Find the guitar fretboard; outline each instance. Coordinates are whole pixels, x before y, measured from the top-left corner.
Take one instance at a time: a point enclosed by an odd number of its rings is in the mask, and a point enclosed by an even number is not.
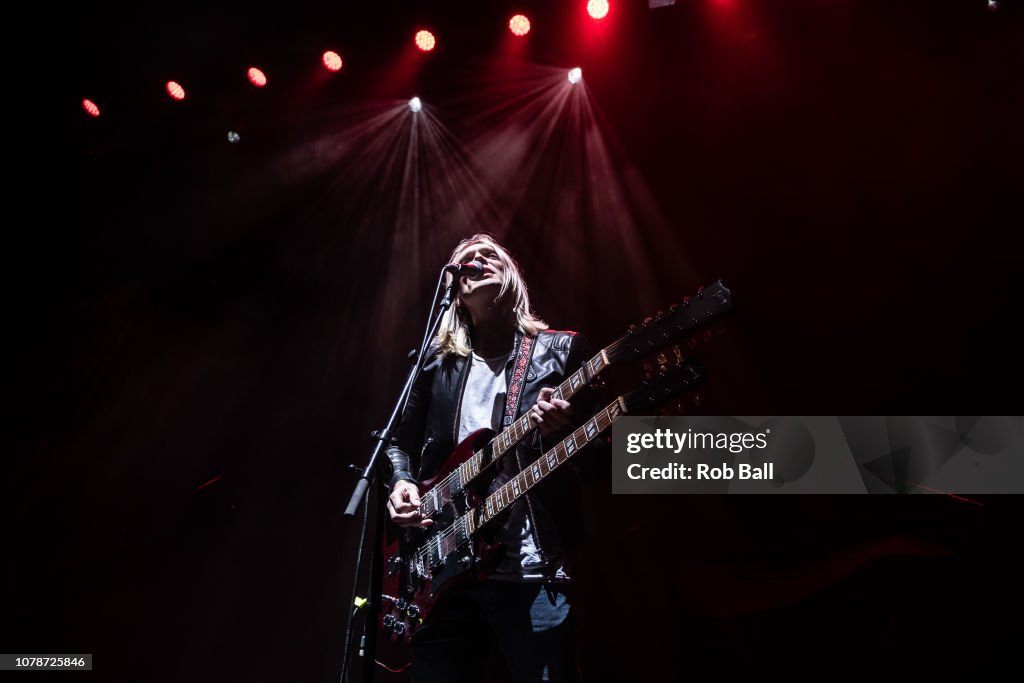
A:
[[[582,426],[545,453],[526,469],[500,487],[487,498],[477,517],[472,510],[456,519],[451,526],[431,538],[415,553],[414,564],[419,571],[427,571],[468,541],[475,531],[490,521],[568,460],[591,441],[611,426],[617,416],[626,413],[626,402],[620,397],[601,410]]]
[[[465,488],[472,481],[489,465],[499,459],[513,448],[537,427],[527,415],[523,415],[507,428],[500,432],[483,448],[475,452],[440,482],[422,496],[422,511],[424,515],[429,516],[452,500],[453,494]],[[569,400],[609,365],[608,352],[614,345],[608,349],[603,349],[562,382],[552,393],[553,398]]]
[[[472,520],[472,512],[467,513],[469,533],[485,524],[538,484],[580,450],[612,425],[615,418],[625,412],[625,404],[621,398],[613,402],[597,413],[583,425],[487,497],[476,520]]]
[[[568,401],[595,376],[608,366],[603,351],[586,362],[556,388],[551,397]],[[514,448],[516,444],[537,428],[527,415],[523,415],[507,428],[495,436],[488,445],[493,458],[498,459]],[[462,484],[466,485],[479,474],[485,463],[487,449],[482,449],[469,458],[457,469]]]

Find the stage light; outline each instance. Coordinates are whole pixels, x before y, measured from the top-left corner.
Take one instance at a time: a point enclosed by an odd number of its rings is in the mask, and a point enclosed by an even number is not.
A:
[[[227,140],[233,144],[239,142],[240,138],[239,134],[234,131],[229,131],[227,134]]]
[[[590,16],[595,19],[602,19],[609,13],[609,5],[608,0],[589,0],[587,4],[587,11]]]
[[[568,79],[570,83],[575,84],[579,83],[582,79],[582,71],[580,67],[576,67],[569,70],[568,75]]]
[[[251,67],[248,71],[247,74],[249,81],[254,85],[258,87],[262,87],[266,85],[267,79],[264,73],[259,69],[255,67]]]
[[[525,15],[517,14],[510,19],[509,24],[510,31],[515,35],[520,37],[526,35],[529,31],[531,26],[529,20]]]
[[[185,91],[181,85],[173,81],[167,81],[166,88],[168,93],[174,100],[183,100],[185,97]]]
[[[423,51],[430,51],[434,48],[436,43],[435,38],[431,32],[424,30],[420,30],[415,35],[415,43],[418,48]]]
[[[410,110],[415,113],[420,112],[422,108],[422,104],[420,98],[414,97],[408,101],[408,105]]]
[[[97,105],[91,101],[87,99],[83,99],[82,104],[85,111],[90,115],[94,117],[100,117],[100,111]]]
[[[998,9],[998,4],[997,0],[987,0],[987,5],[990,10],[994,11]]]
[[[343,62],[340,55],[332,51],[328,51],[323,54],[323,63],[326,68],[331,71],[339,71],[342,67]]]

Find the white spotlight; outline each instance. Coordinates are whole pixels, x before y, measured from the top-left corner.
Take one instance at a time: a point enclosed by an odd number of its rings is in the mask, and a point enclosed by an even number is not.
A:
[[[575,84],[579,83],[582,79],[582,71],[580,67],[575,67],[568,72],[568,79],[570,83]]]
[[[239,142],[240,138],[239,134],[232,130],[227,133],[227,140],[233,144]]]
[[[421,100],[417,97],[413,97],[408,104],[410,110],[415,113],[421,111],[422,107]]]

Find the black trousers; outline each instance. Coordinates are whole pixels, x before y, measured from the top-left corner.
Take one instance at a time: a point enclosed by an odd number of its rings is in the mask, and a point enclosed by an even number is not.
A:
[[[417,683],[468,683],[482,680],[485,665],[491,646],[497,644],[516,683],[536,683],[542,681],[573,683],[579,681],[573,614],[564,585],[490,580],[444,594],[431,612],[425,625],[413,640],[411,651],[413,681]]]

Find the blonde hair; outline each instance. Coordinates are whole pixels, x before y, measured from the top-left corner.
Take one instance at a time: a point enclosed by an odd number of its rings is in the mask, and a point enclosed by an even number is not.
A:
[[[502,264],[504,275],[502,285],[494,301],[515,316],[516,329],[523,334],[536,335],[539,331],[548,329],[548,325],[532,313],[527,289],[518,265],[511,255],[490,234],[479,233],[461,241],[454,249],[449,259],[449,263],[454,263],[468,246],[480,244],[493,250]],[[443,356],[451,354],[468,357],[472,350],[469,331],[471,319],[467,310],[456,300],[455,304],[444,313],[435,340],[439,355]]]

